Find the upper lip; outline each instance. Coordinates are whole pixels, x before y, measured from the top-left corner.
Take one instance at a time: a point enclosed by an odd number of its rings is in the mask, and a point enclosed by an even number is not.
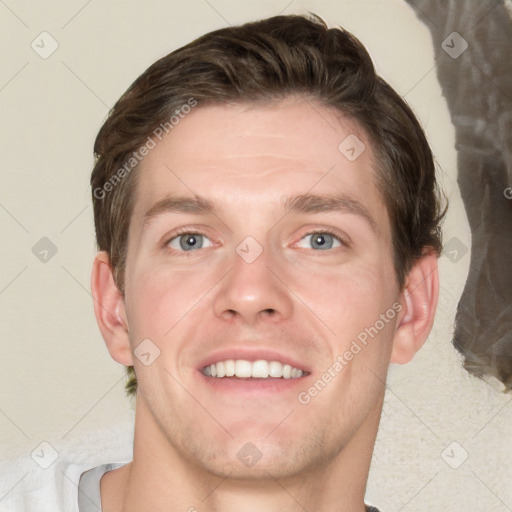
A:
[[[198,369],[202,371],[205,367],[218,362],[231,359],[236,360],[247,360],[252,362],[257,360],[278,361],[284,364],[288,364],[293,367],[310,373],[311,369],[304,363],[292,356],[278,352],[272,349],[265,349],[261,348],[255,349],[250,349],[246,347],[232,347],[214,351],[199,362]]]

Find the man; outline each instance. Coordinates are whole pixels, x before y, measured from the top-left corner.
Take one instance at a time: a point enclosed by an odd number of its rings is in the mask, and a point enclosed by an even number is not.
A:
[[[102,511],[330,511],[363,512],[365,488],[384,397],[388,362],[407,363],[424,343],[432,326],[438,295],[437,258],[441,250],[439,198],[432,155],[418,122],[403,100],[378,76],[364,47],[347,31],[328,28],[318,17],[281,16],[209,33],[153,64],[117,102],[95,142],[96,163],[91,177],[98,252],[92,270],[92,288],[98,325],[113,359],[129,368],[128,391],[137,395],[133,462],[97,467],[81,475],[79,498],[81,511],[94,510],[101,499]]]

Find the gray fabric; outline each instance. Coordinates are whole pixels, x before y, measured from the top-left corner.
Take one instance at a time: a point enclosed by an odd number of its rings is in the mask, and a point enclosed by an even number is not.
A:
[[[82,474],[79,482],[78,491],[78,504],[79,512],[101,512],[102,510],[101,506],[100,483],[101,478],[106,472],[123,467],[127,463],[111,463],[98,466],[87,471]]]
[[[457,308],[453,343],[465,358],[464,365],[469,372],[480,377],[490,375],[500,379],[511,391],[512,387],[512,266],[510,262],[512,250],[512,61],[510,57],[512,46],[512,20],[504,0],[459,1],[407,0],[432,32],[438,76],[456,131],[456,148],[458,152],[458,181],[472,235],[471,256],[467,280]],[[457,263],[468,249],[456,236],[446,242],[445,253],[452,263]]]

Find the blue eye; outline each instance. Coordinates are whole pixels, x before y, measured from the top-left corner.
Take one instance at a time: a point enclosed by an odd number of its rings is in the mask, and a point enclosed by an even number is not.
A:
[[[313,249],[326,250],[341,246],[342,244],[339,238],[332,234],[323,232],[317,232],[306,235],[301,241],[307,240],[310,245]],[[299,245],[301,247],[305,246]]]
[[[207,247],[211,247],[211,243],[206,236],[199,233],[185,233],[177,236],[171,239],[167,244],[170,247],[175,250],[190,251]]]

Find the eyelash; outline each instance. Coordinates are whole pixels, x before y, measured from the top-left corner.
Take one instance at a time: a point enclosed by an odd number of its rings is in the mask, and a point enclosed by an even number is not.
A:
[[[331,228],[320,228],[316,230],[309,231],[302,236],[299,241],[303,240],[307,236],[317,234],[328,234],[332,236],[338,240],[343,247],[348,247],[349,243],[343,238],[339,235],[337,231]],[[197,235],[208,236],[205,232],[199,229],[195,230],[188,228],[182,228],[173,233],[170,237],[165,239],[164,248],[170,249],[168,246],[171,241],[180,236],[188,234]],[[196,252],[194,251],[176,251],[178,252],[186,254]],[[174,252],[176,250],[172,249],[170,250]]]
[[[339,241],[341,245],[346,246],[348,246],[348,244],[345,240],[345,239],[340,236],[337,231],[331,228],[319,228],[318,230],[314,230],[307,233],[299,240],[301,240],[307,236],[310,235],[317,234],[315,233],[322,234],[327,234],[331,235]]]

